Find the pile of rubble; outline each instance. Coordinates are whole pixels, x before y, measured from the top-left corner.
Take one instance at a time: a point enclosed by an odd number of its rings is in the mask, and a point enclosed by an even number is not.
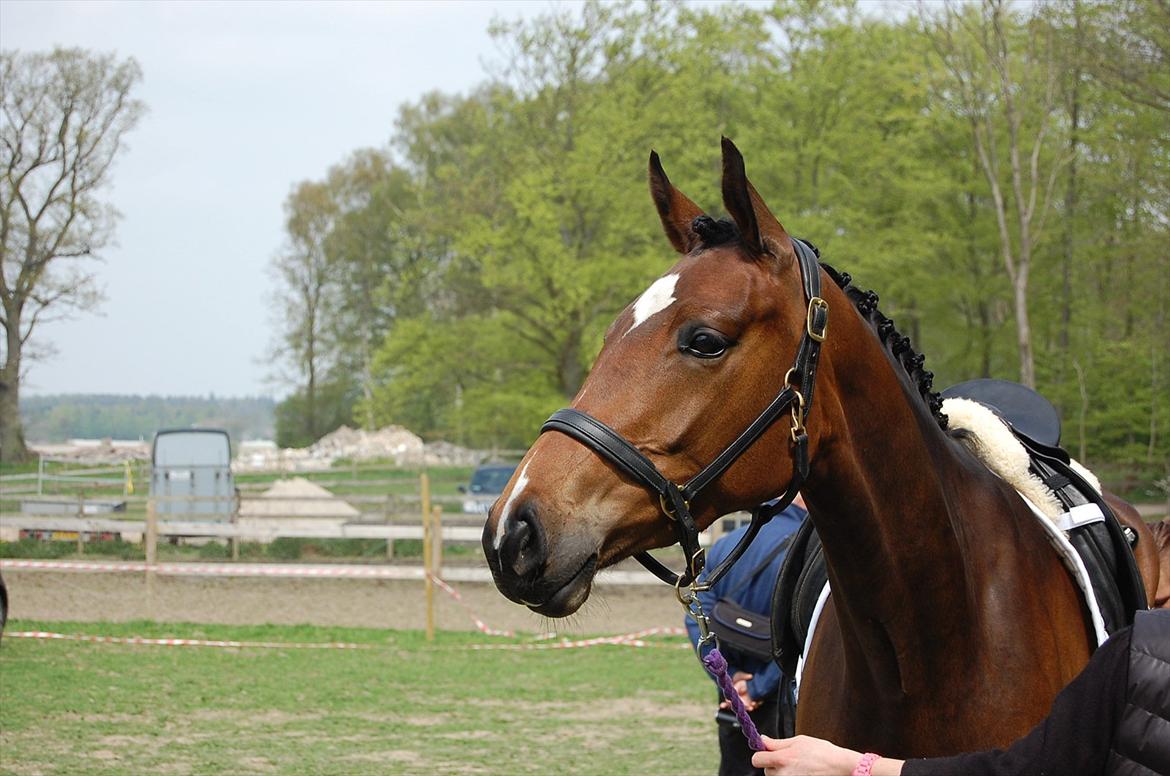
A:
[[[30,442],[28,446],[31,452],[50,459],[75,461],[79,463],[106,464],[119,464],[125,461],[149,460],[151,456],[151,442],[139,440],[114,440],[106,438],[101,440],[87,439],[73,439],[63,443],[40,443]]]
[[[336,461],[390,461],[399,466],[475,466],[491,456],[487,452],[468,449],[446,442],[424,443],[421,438],[403,427],[393,425],[374,431],[358,430],[343,426],[325,436],[308,448],[278,448],[273,441],[232,441],[235,457],[231,467],[237,472],[273,471],[292,472],[320,471],[330,469]],[[74,440],[59,444],[30,444],[31,450],[48,458],[98,464],[118,464],[128,460],[151,460],[151,441],[99,440]]]
[[[399,465],[420,462],[424,454],[424,444],[421,438],[402,427],[393,425],[374,431],[356,430],[344,425],[321,438],[308,449],[314,457],[355,460],[392,459]]]
[[[281,449],[270,443],[241,443],[232,468],[236,471],[315,471],[329,469],[337,460],[356,461],[390,461],[399,466],[459,465],[471,466],[478,464],[486,457],[485,453],[460,447],[447,442],[424,443],[422,439],[403,427],[391,425],[373,432],[343,426],[321,438],[310,447]]]

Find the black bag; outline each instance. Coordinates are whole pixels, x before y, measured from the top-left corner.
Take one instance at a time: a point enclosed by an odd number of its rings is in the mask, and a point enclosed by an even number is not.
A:
[[[709,627],[721,644],[725,644],[741,654],[766,661],[772,660],[771,641],[771,624],[769,616],[748,610],[738,605],[732,598],[755,579],[792,541],[795,533],[785,538],[741,583],[724,597],[718,599],[712,609],[709,620]]]
[[[769,617],[745,609],[722,597],[716,603],[710,616],[709,627],[714,632],[720,643],[729,646],[739,653],[765,661],[771,659],[771,625]]]

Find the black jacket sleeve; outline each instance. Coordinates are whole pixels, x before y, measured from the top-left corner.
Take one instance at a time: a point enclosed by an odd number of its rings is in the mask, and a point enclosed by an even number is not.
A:
[[[906,760],[902,770],[903,776],[1010,776],[1041,774],[1103,774],[1121,711],[1124,707],[1128,673],[1131,630],[1125,629],[1118,632],[1097,650],[1084,670],[1056,696],[1050,714],[1028,733],[1005,750],[994,750],[940,758]]]

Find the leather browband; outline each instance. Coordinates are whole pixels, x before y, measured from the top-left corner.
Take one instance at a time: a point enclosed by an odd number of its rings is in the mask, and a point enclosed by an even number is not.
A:
[[[811,409],[821,343],[827,331],[828,306],[820,296],[820,270],[815,249],[801,240],[791,237],[800,269],[804,292],[809,304],[805,327],[792,368],[778,394],[753,422],[725,449],[681,487],[666,478],[650,460],[620,434],[592,416],[572,408],[558,410],[542,425],[541,432],[556,431],[573,438],[616,466],[627,475],[657,493],[663,513],[674,522],[677,536],[687,560],[687,567],[682,574],[676,574],[646,552],[635,555],[639,562],[662,580],[676,587],[693,583],[703,569],[704,559],[690,505],[703,489],[727,470],[788,409],[793,417],[792,436],[794,475],[784,494],[755,508],[747,531],[725,560],[708,575],[699,589],[710,588],[742,555],[763,526],[793,501],[808,473],[808,436],[803,424]],[[799,391],[792,385],[793,378],[800,385]]]

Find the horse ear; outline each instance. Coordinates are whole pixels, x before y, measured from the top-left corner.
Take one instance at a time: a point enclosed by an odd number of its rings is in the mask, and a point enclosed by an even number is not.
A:
[[[649,161],[649,186],[651,195],[660,217],[666,235],[678,253],[687,254],[701,241],[692,226],[694,219],[703,215],[703,211],[685,195],[671,184],[661,164],[659,156],[655,151],[651,151]]]
[[[724,204],[740,232],[743,242],[749,251],[757,255],[770,254],[778,258],[795,255],[786,231],[747,178],[742,154],[728,138],[722,137],[723,174],[722,189]]]

